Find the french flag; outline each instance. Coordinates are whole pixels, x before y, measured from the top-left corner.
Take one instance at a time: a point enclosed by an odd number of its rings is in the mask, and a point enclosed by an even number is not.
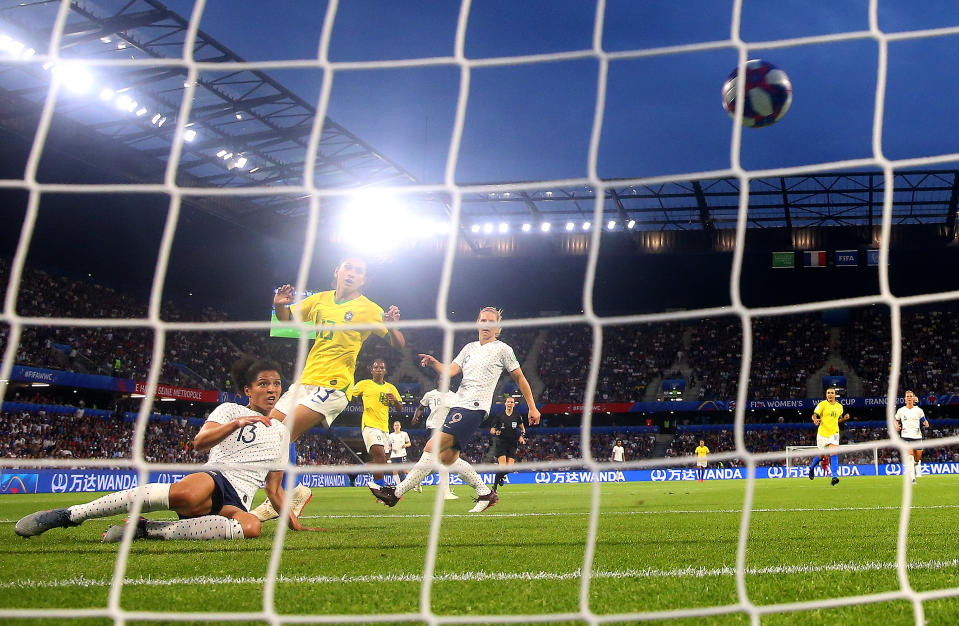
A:
[[[804,251],[804,267],[826,267],[826,251]]]

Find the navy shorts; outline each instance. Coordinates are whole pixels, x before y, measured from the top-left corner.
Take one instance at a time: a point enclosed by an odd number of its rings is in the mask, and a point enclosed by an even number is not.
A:
[[[219,514],[223,507],[228,505],[236,507],[243,511],[248,511],[248,507],[243,504],[239,496],[230,482],[219,471],[213,470],[203,472],[211,476],[214,482],[214,489],[211,495],[212,499],[212,504],[210,512],[205,515],[211,514],[215,515]],[[200,516],[182,516],[181,514],[180,519],[186,519]]]
[[[445,433],[451,434],[454,438],[453,448],[459,450],[468,443],[485,417],[486,417],[486,411],[480,410],[470,410],[459,407],[449,409],[441,431]]]

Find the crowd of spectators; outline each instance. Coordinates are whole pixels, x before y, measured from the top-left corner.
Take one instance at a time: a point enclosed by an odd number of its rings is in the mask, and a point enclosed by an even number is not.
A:
[[[738,317],[604,327],[596,402],[625,402],[641,400],[649,386],[681,363],[688,375],[686,389],[698,390],[698,401],[735,398],[741,364],[742,326]],[[851,310],[849,323],[830,328],[817,313],[754,318],[749,398],[801,398],[807,396],[807,378],[825,365],[831,354],[839,354],[851,367],[850,375],[861,379],[864,396],[885,395],[890,361],[889,310],[878,305]],[[120,326],[31,325],[22,328],[15,357],[18,364],[144,380],[148,377],[156,335],[152,328]],[[166,332],[160,382],[178,386],[229,389],[228,367],[243,354],[255,354],[278,360],[288,381],[294,375],[297,341],[273,339],[264,331],[224,331]],[[505,328],[502,339],[513,346],[521,364],[532,358],[543,387],[538,399],[548,403],[582,403],[592,354],[593,329],[586,324]],[[911,388],[920,396],[959,389],[959,312],[906,309],[902,314],[902,374],[899,389]],[[72,317],[110,320],[145,319],[147,302],[93,282],[60,277],[25,267],[18,290],[18,314],[41,317]],[[228,315],[209,308],[191,309],[165,301],[161,307],[161,319],[173,322],[227,322]],[[423,376],[401,375],[394,366],[398,355],[380,341],[367,341],[358,358],[358,376],[374,358],[386,358],[398,382],[423,382]],[[442,356],[443,332],[437,329],[409,329],[407,359],[420,352]],[[463,329],[454,334],[454,352],[475,337],[475,331]],[[0,285],[6,286],[10,263],[0,259]],[[0,350],[6,346],[9,330],[6,325],[0,326]],[[538,336],[544,339],[536,355],[530,352]]]
[[[661,379],[666,371],[682,354],[682,328],[678,322],[605,327],[603,334],[603,344],[595,397],[596,402],[609,402],[637,400],[643,397],[647,388],[654,380]],[[541,396],[543,402],[580,403],[584,400],[592,348],[593,334],[591,327],[584,325],[572,325],[552,328],[538,353],[538,373],[545,386]]]

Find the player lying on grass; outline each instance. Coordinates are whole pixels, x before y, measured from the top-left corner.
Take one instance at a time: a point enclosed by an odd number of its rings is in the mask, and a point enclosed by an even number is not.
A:
[[[420,459],[409,472],[405,480],[395,488],[387,487],[373,494],[384,504],[394,506],[405,493],[421,483],[422,479],[433,470],[434,453],[442,463],[476,491],[475,506],[468,512],[479,513],[496,504],[498,497],[483,481],[470,464],[460,457],[460,450],[471,438],[491,408],[493,393],[503,371],[507,371],[519,388],[529,407],[529,424],[534,425],[539,423],[540,416],[529,385],[511,347],[499,340],[501,311],[492,307],[485,307],[478,315],[478,341],[467,344],[450,364],[443,364],[429,354],[420,354],[422,367],[428,366],[441,375],[445,372],[452,378],[462,373],[463,377],[441,429],[426,445]]]
[[[268,466],[285,465],[291,433],[282,423],[267,417],[282,389],[279,367],[274,362],[247,358],[237,362],[232,369],[233,380],[241,383],[250,403],[246,406],[230,403],[221,404],[210,415],[192,442],[197,450],[210,450],[208,464],[230,464],[223,469],[212,469],[190,474],[174,484],[152,483],[100,497],[88,503],[30,514],[17,522],[14,532],[23,537],[35,536],[53,528],[77,526],[86,520],[111,516],[128,512],[138,496],[142,497],[141,513],[172,510],[181,517],[176,521],[156,521],[140,518],[135,529],[135,539],[240,539],[260,536],[261,521],[247,510],[254,494],[265,478],[267,494],[276,510],[282,510],[285,496],[282,486],[283,471],[269,471]],[[109,527],[103,537],[103,542],[117,542],[123,538],[123,525]],[[303,527],[291,512],[289,527],[294,530],[319,530]]]

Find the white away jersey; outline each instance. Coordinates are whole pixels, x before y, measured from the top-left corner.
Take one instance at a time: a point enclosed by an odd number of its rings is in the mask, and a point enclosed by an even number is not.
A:
[[[900,434],[902,438],[917,439],[922,438],[921,428],[920,430],[921,421],[925,419],[923,410],[915,405],[911,410],[904,406],[898,409],[895,416],[896,420],[901,422],[902,428]]]
[[[390,453],[392,458],[406,456],[407,452],[406,451],[405,444],[411,443],[408,433],[401,431],[398,433],[392,432],[388,434],[388,439],[390,446]]]
[[[448,391],[444,395],[438,390],[434,389],[424,395],[420,402],[421,405],[430,409],[430,413],[426,421],[426,428],[431,429],[441,427],[449,409],[456,400],[456,392]]]
[[[221,463],[241,464],[239,463],[285,464],[289,457],[290,431],[282,422],[272,419],[272,425],[268,427],[261,423],[248,425],[233,432],[210,450],[208,464]],[[231,484],[248,510],[254,495],[268,473],[269,469],[251,469],[232,468],[220,470],[222,474]],[[251,409],[234,403],[224,403],[217,407],[206,420],[221,424],[227,424],[244,417],[260,415]]]
[[[453,361],[463,369],[463,376],[456,394],[455,406],[470,410],[490,411],[494,390],[503,371],[511,372],[520,367],[512,348],[498,339],[483,345],[478,341],[467,344]]]
[[[612,460],[619,462],[624,462],[624,447],[616,445],[612,449]]]

